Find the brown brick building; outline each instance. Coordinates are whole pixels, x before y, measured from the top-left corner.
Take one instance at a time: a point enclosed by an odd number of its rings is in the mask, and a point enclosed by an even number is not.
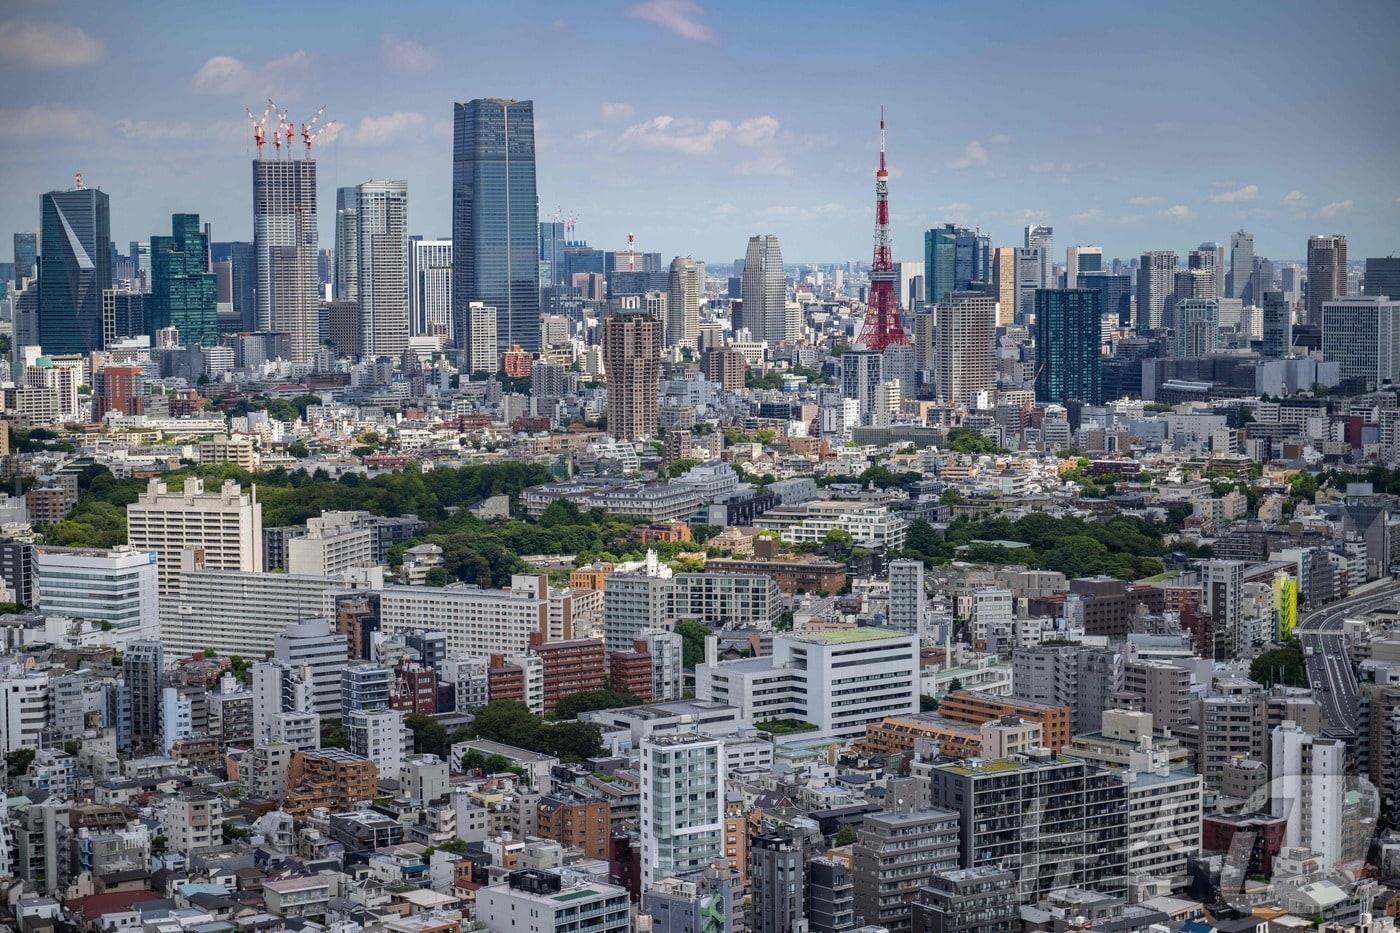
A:
[[[333,812],[351,810],[366,802],[374,799],[377,793],[377,772],[373,761],[341,749],[330,748],[294,753],[288,771],[288,793],[283,809],[294,817],[299,817],[318,807],[324,807]]]
[[[553,711],[561,699],[573,693],[605,689],[606,660],[602,639],[575,639],[539,643],[532,649],[541,658],[542,668],[545,712]],[[532,636],[532,640],[538,641],[538,636]]]
[[[591,800],[571,795],[557,794],[541,798],[538,803],[538,831],[540,836],[556,840],[563,845],[576,847],[592,858],[609,859],[611,840],[611,808],[607,801]]]
[[[997,696],[966,690],[949,692],[940,702],[937,713],[943,718],[979,726],[989,721],[1006,716],[1018,716],[1024,719],[1040,722],[1043,727],[1045,746],[1058,753],[1070,740],[1070,709],[1066,706],[1057,706],[1019,698]]]
[[[653,660],[646,648],[646,641],[634,642],[634,650],[613,652],[609,656],[609,685],[612,690],[632,694],[644,702],[651,702],[653,698]]]

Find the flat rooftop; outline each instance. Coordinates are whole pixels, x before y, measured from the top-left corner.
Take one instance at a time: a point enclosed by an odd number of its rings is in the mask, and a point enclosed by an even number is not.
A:
[[[796,641],[824,645],[841,645],[873,641],[897,639],[911,637],[906,633],[864,626],[859,626],[851,629],[808,633],[784,636]]]

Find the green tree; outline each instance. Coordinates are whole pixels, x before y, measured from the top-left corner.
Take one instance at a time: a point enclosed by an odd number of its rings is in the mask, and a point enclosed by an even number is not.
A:
[[[967,427],[956,427],[950,429],[947,434],[948,447],[959,454],[990,454],[1000,452],[1000,448],[988,438],[976,429]]]
[[[834,846],[838,848],[853,845],[857,840],[857,832],[849,825],[842,825],[838,830],[834,838]]]
[[[936,697],[925,695],[920,695],[920,712],[931,712],[936,711],[939,705],[939,701]]]
[[[323,720],[321,726],[321,748],[328,748],[349,749],[349,737],[347,731],[341,722],[333,720]]]
[[[1268,688],[1277,684],[1295,687],[1308,687],[1305,657],[1297,641],[1291,639],[1286,643],[1261,654],[1251,663],[1250,678]]]
[[[450,744],[446,730],[440,721],[434,716],[418,713],[413,713],[405,717],[405,723],[412,733],[415,753],[429,753],[445,759],[449,756]]]
[[[30,748],[21,748],[6,754],[6,767],[8,775],[13,778],[26,774],[36,755],[35,749]]]
[[[705,650],[705,639],[711,634],[711,630],[706,626],[697,622],[682,622],[675,625],[674,631],[683,638],[683,665],[687,668],[693,668],[697,665],[704,662]]]
[[[563,720],[576,719],[580,713],[588,711],[618,708],[640,705],[642,701],[631,693],[609,690],[593,690],[570,694],[559,701],[554,711],[555,718]]]
[[[477,737],[520,747],[530,747],[521,743],[530,740],[539,727],[538,720],[523,703],[515,700],[493,700],[477,710],[470,727]]]
[[[666,478],[675,478],[681,476],[699,464],[699,460],[692,458],[679,458],[671,462],[665,471]]]

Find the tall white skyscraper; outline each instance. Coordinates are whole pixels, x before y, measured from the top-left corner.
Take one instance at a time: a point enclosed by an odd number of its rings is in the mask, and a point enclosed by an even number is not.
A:
[[[358,186],[356,217],[358,233],[358,289],[361,325],[361,353],[367,360],[384,355],[397,359],[407,347],[409,311],[408,280],[408,204],[407,183],[401,180],[391,181],[369,181]]]
[[[253,162],[254,192],[253,230],[256,271],[256,323],[259,330],[286,333],[293,362],[311,362],[318,348],[320,295],[318,269],[318,246],[316,162],[311,159],[257,159]]]
[[[923,632],[926,606],[923,561],[915,559],[899,559],[889,562],[888,575],[890,587],[887,620],[889,627],[902,632],[922,636]]]
[[[937,309],[938,326],[935,341],[935,386],[938,398],[952,404],[965,404],[980,391],[994,389],[996,385],[995,343],[996,327],[996,299],[980,293],[950,292]]]
[[[724,857],[724,823],[726,762],[722,740],[693,733],[654,735],[642,742],[640,756],[642,873],[641,886],[645,890],[653,881],[703,869],[716,859]]]
[[[1343,824],[1343,807],[1347,784],[1345,743],[1334,739],[1315,737],[1292,721],[1285,721],[1272,731],[1271,815],[1286,818],[1284,845],[1291,847],[1302,846],[1320,854],[1324,871],[1334,868],[1341,856],[1346,828]]]
[[[410,242],[409,292],[410,304],[410,336],[436,335],[451,336],[451,312],[452,241],[448,239],[425,240],[417,239]]]
[[[699,269],[692,257],[677,257],[671,262],[667,303],[665,336],[667,346],[696,347],[699,333],[699,311],[701,288]]]
[[[774,345],[782,342],[786,333],[786,285],[778,237],[771,235],[757,235],[749,239],[741,282],[741,295],[743,302],[743,321],[754,339]]]
[[[335,257],[334,297],[339,300],[358,300],[358,235],[356,219],[357,199],[357,189],[351,186],[337,188],[336,202]]]
[[[1231,235],[1230,244],[1230,268],[1227,276],[1226,297],[1242,299],[1254,269],[1254,246],[1253,235],[1240,229]],[[1262,299],[1256,296],[1256,303]]]
[[[1053,227],[1046,225],[1031,224],[1024,227],[1024,247],[1039,250],[1040,268],[1039,287],[1045,288],[1054,287],[1053,272]]]
[[[1177,253],[1170,251],[1151,251],[1142,255],[1137,275],[1137,329],[1143,332],[1164,327],[1175,289],[1175,275],[1178,263]]]
[[[479,372],[494,373],[499,370],[500,358],[497,352],[497,331],[498,313],[496,308],[481,302],[470,302],[464,313],[466,318],[465,332],[469,340],[466,359],[468,372]]]

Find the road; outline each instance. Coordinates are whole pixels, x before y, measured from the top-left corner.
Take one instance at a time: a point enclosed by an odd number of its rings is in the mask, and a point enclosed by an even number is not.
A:
[[[1323,711],[1326,733],[1338,737],[1355,737],[1358,719],[1359,689],[1355,671],[1351,662],[1345,637],[1341,631],[1344,620],[1394,602],[1400,595],[1400,581],[1386,580],[1370,584],[1354,595],[1308,614],[1300,620],[1296,634],[1305,651],[1311,646],[1313,653],[1305,659],[1309,684]]]

